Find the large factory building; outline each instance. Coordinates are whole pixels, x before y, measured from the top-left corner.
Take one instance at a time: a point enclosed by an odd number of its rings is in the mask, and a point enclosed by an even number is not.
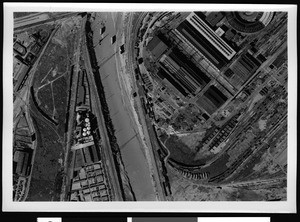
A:
[[[193,11],[176,29],[180,34],[196,48],[216,67],[220,69],[228,63],[233,57],[237,52],[231,47],[213,30],[196,14]]]

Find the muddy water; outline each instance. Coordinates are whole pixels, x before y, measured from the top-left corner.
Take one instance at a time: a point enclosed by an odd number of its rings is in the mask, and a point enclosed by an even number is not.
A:
[[[100,68],[100,73],[106,96],[106,100],[108,104],[112,121],[115,129],[115,133],[121,152],[122,158],[137,200],[156,200],[155,193],[151,180],[149,169],[141,141],[137,133],[137,128],[132,119],[132,115],[129,110],[129,100],[124,91],[121,89],[116,66],[117,63],[116,58],[119,52],[119,38],[117,35],[117,42],[111,45],[111,37],[117,33],[121,33],[122,29],[121,21],[121,17],[109,12],[107,13],[97,13],[95,20],[92,25],[92,28],[94,32],[94,45],[96,45],[95,50]],[[100,30],[103,25],[105,25],[105,32],[100,35]],[[99,40],[102,38],[101,45],[99,45]]]

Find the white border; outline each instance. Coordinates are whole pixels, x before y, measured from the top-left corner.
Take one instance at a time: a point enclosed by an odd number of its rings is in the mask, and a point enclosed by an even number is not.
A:
[[[3,55],[3,139],[2,148],[3,146],[2,190],[3,195],[2,204],[2,211],[30,211],[61,212],[65,211],[88,212],[244,212],[267,213],[291,213],[296,212],[296,160],[297,136],[296,132],[297,106],[297,43],[296,39],[297,21],[297,5],[259,5],[247,4],[243,5],[229,4],[152,4],[131,4],[69,3],[4,3],[4,32]],[[91,202],[87,203],[61,202],[12,202],[12,177],[10,172],[12,172],[12,145],[13,101],[12,70],[13,52],[13,12],[22,11],[34,11],[38,12],[47,11],[194,11],[195,9],[202,11],[208,10],[215,11],[220,10],[224,11],[237,10],[284,11],[288,11],[288,71],[289,75],[288,82],[288,159],[288,189],[287,201],[279,202],[227,202],[223,201],[213,202],[114,202],[107,203]]]
[[[197,222],[242,222],[240,221],[247,222],[254,222],[252,221],[259,222],[270,222],[270,217],[198,217],[197,220]]]

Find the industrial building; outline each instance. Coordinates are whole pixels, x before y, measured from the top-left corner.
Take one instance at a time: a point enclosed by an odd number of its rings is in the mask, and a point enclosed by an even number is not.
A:
[[[208,12],[208,13],[205,19],[208,23],[209,25],[213,27],[216,26],[217,23],[221,21],[224,17],[225,16],[223,12]],[[199,12],[196,12],[194,13],[198,15]]]
[[[246,82],[255,72],[260,66],[261,65],[261,61],[260,61],[251,55],[248,52],[244,54],[234,63],[224,72],[224,74],[228,79],[231,84],[237,88],[240,88],[244,82]]]
[[[197,15],[194,13],[192,13],[185,19],[203,36],[224,56],[229,60],[234,56],[236,52],[221,38]]]
[[[181,67],[173,60],[169,56],[163,55],[160,60],[162,67],[170,72],[172,77],[176,79],[179,83],[181,85],[190,93],[194,95],[197,90],[199,86],[196,84],[194,82],[188,75],[187,71],[182,67]]]
[[[15,151],[14,156],[13,169],[14,173],[15,173],[21,176],[28,176],[29,172],[29,167],[31,164],[32,153],[32,149],[21,149],[23,150],[19,150]]]
[[[171,51],[173,52],[169,54],[170,58],[174,60],[179,66],[186,70],[186,72],[191,80],[193,81],[193,84],[197,84],[201,89],[208,83],[209,83],[211,79],[203,72],[188,58],[181,52],[176,48],[175,48]]]
[[[236,52],[233,48],[226,43],[213,29],[195,13],[191,13],[176,29],[178,34],[180,32],[180,37],[183,41],[187,41],[191,43],[196,49],[218,69],[220,69],[228,63],[230,59],[232,59]]]
[[[105,179],[105,173],[101,161],[92,165],[88,165],[79,169],[74,172],[74,177],[72,181],[71,192],[70,197],[70,201],[110,201],[110,193],[108,185]]]
[[[177,92],[181,94],[185,97],[188,96],[188,93],[184,87],[175,79],[163,68],[159,68],[157,75],[162,79],[165,84],[171,87]]]
[[[195,95],[204,88],[206,84],[210,82],[210,78],[204,73],[181,52],[177,49],[175,47],[172,51],[168,51],[167,54],[163,54],[159,60],[159,64],[162,70],[160,70],[158,74],[162,79],[167,78],[173,85],[173,86],[185,96],[189,94]]]
[[[43,46],[46,42],[48,38],[50,33],[46,31],[41,31],[42,35],[38,32],[31,35],[27,32],[14,35],[14,43],[13,48],[14,56],[13,61],[14,59],[14,68],[13,72],[14,80],[14,92],[19,91],[24,85],[28,77],[29,73],[39,54]]]
[[[168,46],[162,41],[160,41],[162,40],[158,38],[160,37],[154,36],[148,44],[147,46],[147,50],[151,51],[151,52],[155,59],[159,59],[164,52],[168,50]]]
[[[85,98],[86,100],[86,92],[85,81],[84,83],[85,76],[82,70],[81,69],[78,73],[79,78],[78,79],[78,87],[77,100],[77,104],[84,104],[86,103]]]
[[[199,106],[203,108],[209,115],[211,115],[218,109],[228,100],[229,96],[225,94],[226,89],[220,85],[218,84],[214,85],[210,85],[201,96],[197,97],[199,98],[196,102]]]
[[[287,48],[281,52],[277,57],[272,64],[277,68],[280,68],[282,65],[287,59],[287,54],[288,56],[287,52]]]
[[[230,26],[236,30],[243,33],[254,33],[259,31],[266,27],[271,21],[274,15],[274,12],[227,12],[226,15],[227,20]]]
[[[26,47],[24,47],[21,43],[16,41],[14,44],[13,51],[14,49],[14,53],[15,52],[22,56],[25,56],[27,52]]]

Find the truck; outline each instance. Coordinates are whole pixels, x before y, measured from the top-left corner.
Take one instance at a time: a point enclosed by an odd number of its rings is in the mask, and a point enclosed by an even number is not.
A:
[[[124,44],[120,46],[120,54],[122,54],[126,51],[125,50]]]

